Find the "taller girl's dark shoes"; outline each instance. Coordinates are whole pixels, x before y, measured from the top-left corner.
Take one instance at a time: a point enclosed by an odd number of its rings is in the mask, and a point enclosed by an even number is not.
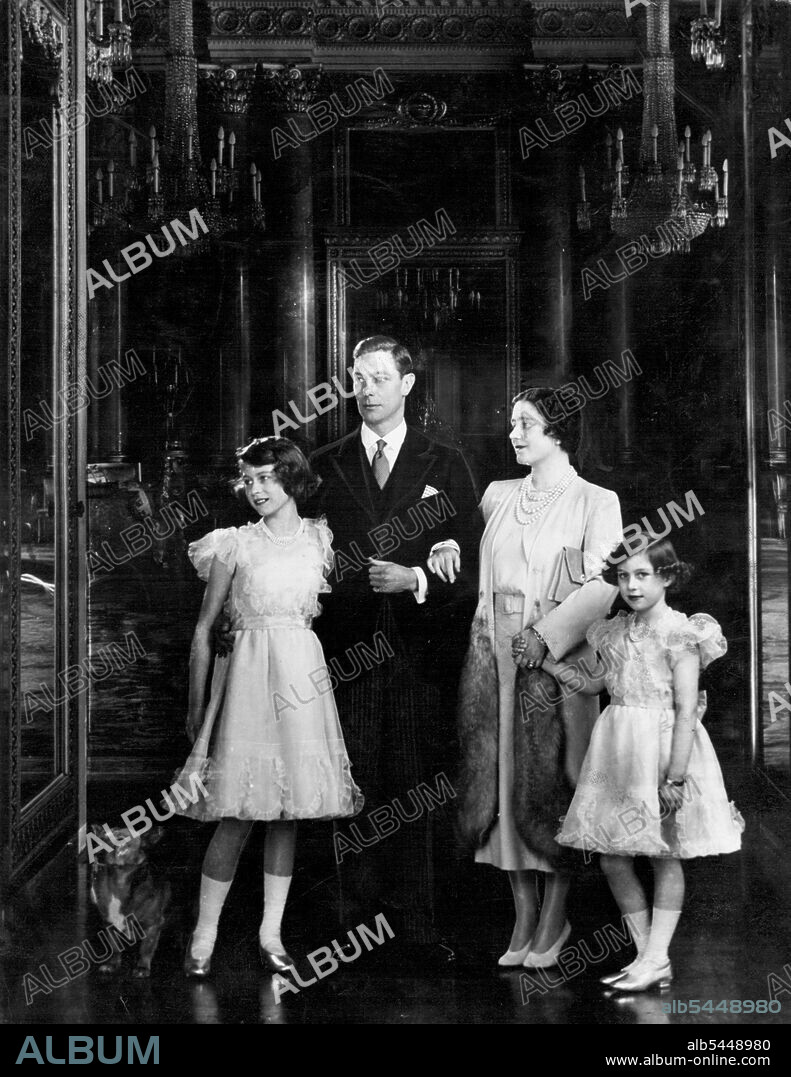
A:
[[[211,969],[211,955],[203,958],[194,957],[191,952],[194,933],[189,938],[186,949],[184,961],[184,972],[187,977],[203,979],[209,976]]]
[[[280,954],[276,954],[268,950],[259,942],[259,954],[262,965],[268,971],[272,973],[283,973],[288,971],[295,966],[295,961],[288,953]]]

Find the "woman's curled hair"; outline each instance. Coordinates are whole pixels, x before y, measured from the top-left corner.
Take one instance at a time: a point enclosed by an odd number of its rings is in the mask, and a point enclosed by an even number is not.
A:
[[[557,440],[561,449],[570,455],[576,454],[580,443],[582,426],[579,410],[569,411],[565,409],[558,390],[550,387],[532,387],[522,391],[513,398],[512,405],[522,401],[532,404],[545,421],[545,433]]]

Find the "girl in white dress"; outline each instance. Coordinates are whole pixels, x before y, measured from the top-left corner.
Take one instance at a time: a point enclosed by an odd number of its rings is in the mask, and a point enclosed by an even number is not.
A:
[[[717,621],[702,612],[688,617],[666,605],[666,592],[687,577],[690,568],[678,560],[671,542],[644,533],[615,549],[604,577],[615,576],[621,595],[633,612],[593,623],[586,636],[602,664],[594,668],[593,656],[565,666],[544,663],[549,672],[575,689],[597,694],[606,685],[611,701],[594,728],[575,794],[557,839],[560,844],[602,852],[601,865],[638,949],[638,958],[619,973],[602,979],[618,991],[631,992],[669,985],[673,974],[667,951],[681,912],[684,895],[683,859],[738,851],[744,822],[726,794],[720,769],[711,741],[701,722],[705,707],[705,694],[698,691],[699,670],[727,652],[727,645]],[[634,856],[648,855],[654,870],[653,914],[649,913],[647,897],[633,869]]]
[[[186,949],[185,974],[200,977],[208,975],[220,914],[242,850],[255,820],[267,821],[264,861],[264,915],[259,929],[260,959],[272,971],[282,971],[293,964],[280,939],[280,928],[292,874],[297,819],[331,819],[355,815],[362,806],[361,793],[353,781],[322,648],[310,625],[320,610],[318,595],[331,589],[325,580],[332,567],[331,533],[324,520],[300,519],[296,505],[311,495],[317,484],[305,456],[288,438],[258,438],[237,453],[244,496],[261,518],[242,527],[215,530],[189,546],[189,557],[207,585],[191,649],[187,730],[194,747],[177,781],[198,788],[191,776],[198,775],[207,793],[179,811],[202,821],[219,820],[203,861],[198,922]],[[210,699],[205,703],[205,686],[212,659],[212,627],[228,599],[234,643],[230,655],[215,657]]]

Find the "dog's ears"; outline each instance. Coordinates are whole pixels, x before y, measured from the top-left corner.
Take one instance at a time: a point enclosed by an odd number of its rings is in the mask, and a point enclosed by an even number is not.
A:
[[[161,839],[164,833],[164,828],[160,826],[153,826],[148,832],[145,837],[145,844],[152,845],[158,843]]]

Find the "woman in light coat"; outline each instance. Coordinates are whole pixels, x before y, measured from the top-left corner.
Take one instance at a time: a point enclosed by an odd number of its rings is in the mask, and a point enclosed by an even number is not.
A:
[[[517,671],[522,668],[536,671],[547,654],[559,661],[584,642],[588,626],[607,613],[616,591],[600,578],[604,560],[621,539],[622,523],[617,494],[583,480],[569,462],[579,442],[579,414],[565,414],[553,389],[527,389],[514,398],[510,438],[518,463],[532,469],[526,478],[494,482],[487,488],[480,506],[486,525],[481,544],[479,600],[460,692],[461,773],[458,803],[461,833],[475,849],[475,860],[508,871],[517,918],[508,948],[499,963],[537,968],[553,966],[571,930],[565,915],[569,877],[554,835],[571,797],[598,711],[597,698],[567,694],[546,719],[547,696],[516,698]],[[428,562],[433,571],[443,572],[442,550]],[[539,907],[536,881],[543,877],[543,899]],[[544,714],[544,725],[531,719]]]

